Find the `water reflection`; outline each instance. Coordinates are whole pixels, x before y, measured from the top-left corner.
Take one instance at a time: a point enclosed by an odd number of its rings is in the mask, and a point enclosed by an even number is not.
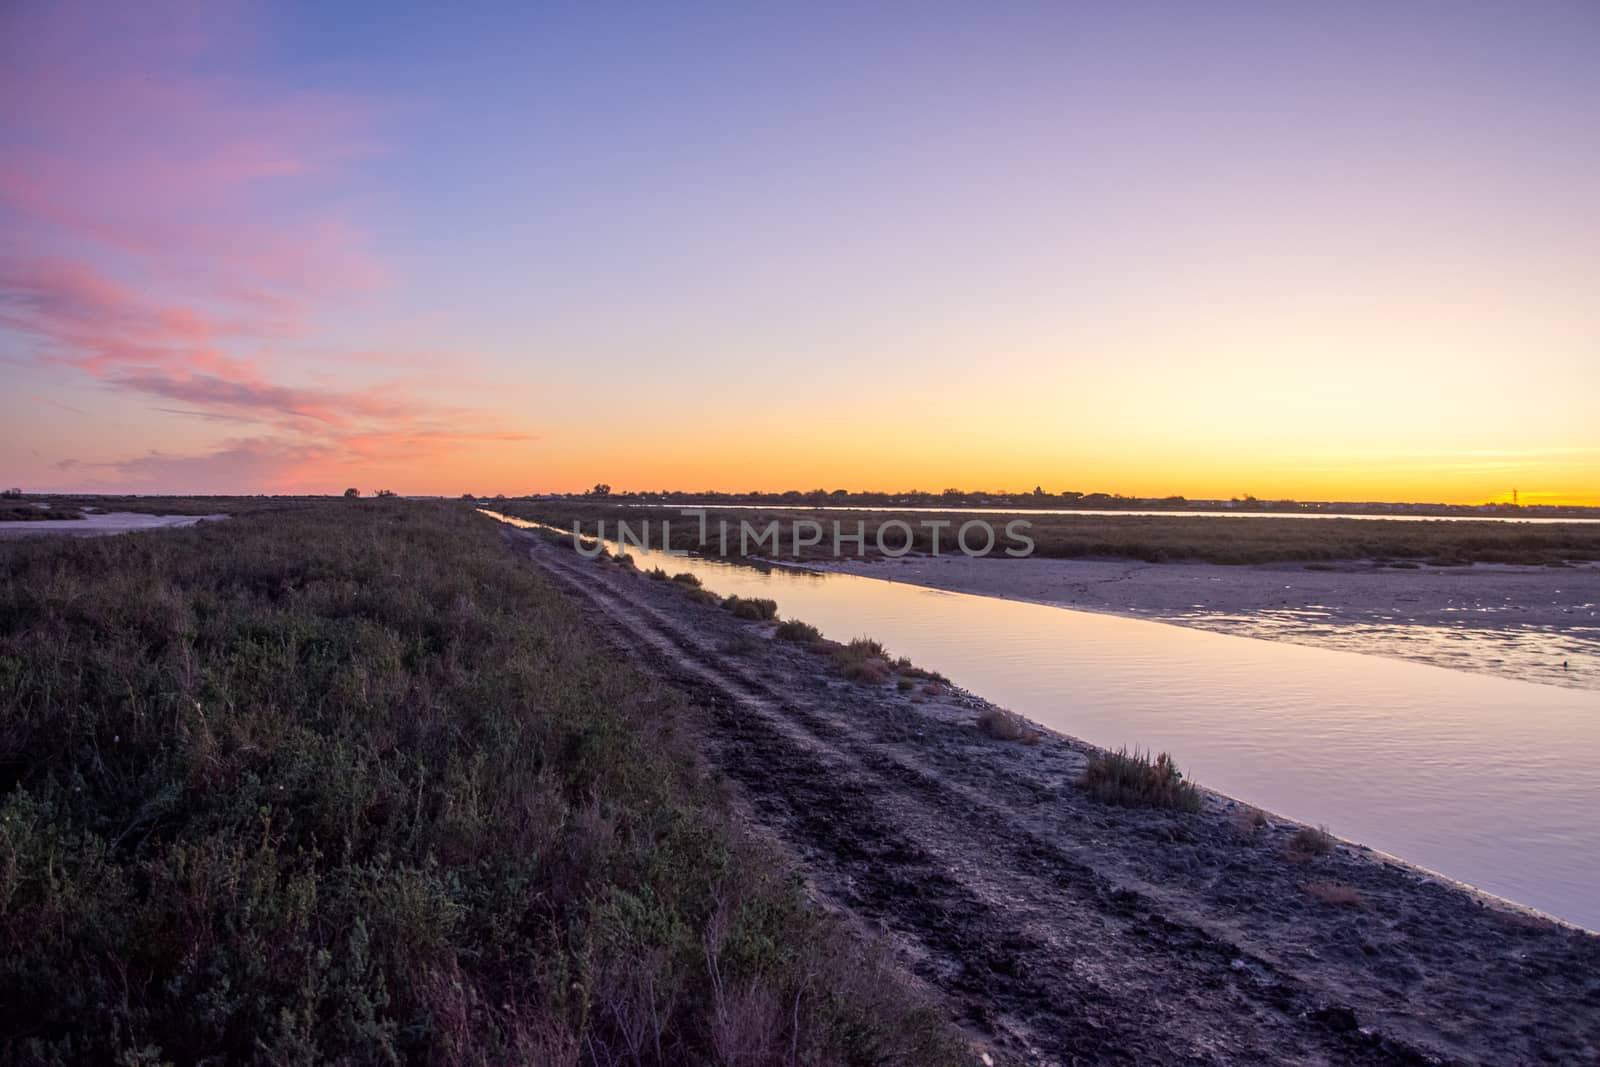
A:
[[[1127,745],[1170,750],[1199,781],[1234,796],[1299,820],[1327,823],[1334,832],[1588,927],[1600,929],[1600,779],[1591,768],[1600,747],[1600,695],[1344,651],[1257,640],[1141,620],[934,590],[855,576],[777,569],[764,573],[734,564],[631,550],[641,566],[691,572],[717,593],[773,598],[784,616],[803,619],[837,640],[866,635],[982,695],[1060,731],[1108,746]]]

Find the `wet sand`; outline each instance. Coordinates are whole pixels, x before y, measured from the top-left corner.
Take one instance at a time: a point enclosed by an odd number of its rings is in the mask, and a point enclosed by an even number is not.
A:
[[[93,513],[81,519],[64,519],[0,522],[0,538],[36,535],[61,534],[72,536],[104,536],[144,530],[193,526],[200,522],[228,519],[227,514],[195,515],[156,515],[126,512]]]
[[[1294,563],[1239,566],[1192,563],[1155,564],[1124,560],[1002,559],[944,555],[812,562],[809,567],[954,591],[1162,621],[1222,632],[1395,657],[1573,688],[1600,689],[1600,564],[1542,567],[1488,564],[1454,567],[1423,566],[1402,569],[1366,562],[1314,565]]]

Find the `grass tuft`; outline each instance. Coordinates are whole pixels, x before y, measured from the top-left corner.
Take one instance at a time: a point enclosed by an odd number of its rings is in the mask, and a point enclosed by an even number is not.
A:
[[[1287,846],[1287,851],[1291,858],[1298,860],[1306,860],[1331,853],[1336,843],[1334,836],[1323,826],[1316,827],[1302,827],[1293,834]]]
[[[1153,759],[1143,752],[1122,749],[1093,756],[1084,770],[1081,783],[1090,794],[1104,802],[1117,805],[1150,807],[1191,812],[1201,811],[1203,800],[1200,790],[1186,779],[1170,756],[1163,752]]]
[[[777,604],[775,600],[763,598],[745,598],[734,595],[722,600],[722,607],[737,618],[760,621],[771,620],[777,617]]]
[[[1042,737],[1042,732],[1035,728],[1022,717],[1005,709],[991,706],[981,711],[976,721],[979,729],[986,735],[994,739],[1009,742],[1019,742],[1030,745],[1037,744]]]
[[[822,635],[817,628],[801,621],[792,619],[782,621],[775,630],[775,634],[779,638],[803,644],[816,644],[822,640]]]

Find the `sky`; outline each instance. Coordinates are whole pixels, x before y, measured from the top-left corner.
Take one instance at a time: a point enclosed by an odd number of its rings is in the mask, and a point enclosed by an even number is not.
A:
[[[0,27],[0,481],[38,491],[519,493],[587,489],[1002,489],[1352,500],[1600,502],[1600,3],[1141,3],[774,5],[98,3],[6,0]]]

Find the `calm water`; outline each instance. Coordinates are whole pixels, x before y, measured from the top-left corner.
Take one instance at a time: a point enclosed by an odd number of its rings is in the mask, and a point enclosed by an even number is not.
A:
[[[1167,624],[913,587],[871,578],[780,569],[766,574],[740,565],[630,550],[641,566],[692,572],[717,593],[773,598],[784,616],[806,620],[837,640],[867,635],[983,696],[1060,731],[1103,745],[1170,750],[1197,780],[1224,793],[1404,858],[1453,878],[1597,930],[1600,922],[1600,695],[1374,656],[1215,633]]]

